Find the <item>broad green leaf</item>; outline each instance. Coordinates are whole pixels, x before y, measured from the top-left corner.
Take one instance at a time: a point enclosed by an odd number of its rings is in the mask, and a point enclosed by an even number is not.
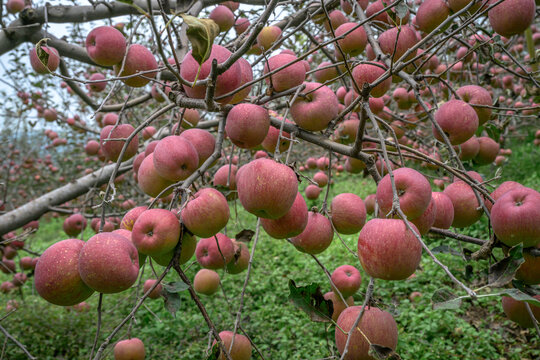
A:
[[[217,343],[213,345],[210,352],[206,358],[205,360],[218,360],[220,357],[220,348],[218,344]]]
[[[524,301],[532,305],[534,305],[540,307],[540,300],[537,299],[517,289],[516,289],[508,288],[510,289],[505,289],[499,294],[502,295],[506,295],[511,297],[516,300],[523,301]]]
[[[179,309],[181,304],[181,299],[178,293],[172,292],[167,291],[165,287],[163,288],[162,294],[164,298],[164,303],[165,307],[170,314],[174,317],[176,317],[176,313]]]
[[[325,300],[319,285],[315,283],[305,286],[297,287],[293,279],[289,279],[289,300],[297,307],[308,314],[311,320],[317,322],[331,322],[333,310],[333,304],[331,300]]]
[[[461,306],[462,300],[450,291],[446,289],[439,289],[433,294],[432,299],[433,305],[433,309],[457,309]]]
[[[523,253],[523,244],[521,243],[511,248],[509,252],[509,255],[490,267],[488,277],[488,285],[491,287],[501,287],[509,283],[514,277],[516,272],[519,268],[524,262]]]
[[[187,284],[182,281],[179,281],[175,282],[171,282],[167,284],[163,284],[163,288],[167,291],[171,293],[178,293],[186,290],[190,287]]]
[[[214,40],[219,33],[219,27],[212,19],[201,19],[185,14],[180,14],[187,26],[187,36],[192,45],[192,55],[197,62],[201,65],[209,58]]]

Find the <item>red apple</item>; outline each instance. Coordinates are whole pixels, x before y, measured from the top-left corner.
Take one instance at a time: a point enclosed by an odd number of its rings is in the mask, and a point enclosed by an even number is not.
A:
[[[261,218],[261,224],[264,230],[272,237],[278,239],[290,238],[298,235],[304,231],[308,221],[308,211],[306,203],[300,192],[298,192],[293,204],[287,213],[283,216],[277,219],[269,219]]]
[[[295,237],[291,238],[291,242],[299,251],[314,255],[321,253],[329,247],[333,239],[333,231],[331,222],[324,215],[310,211],[308,214],[308,221],[304,231]]]
[[[339,103],[335,94],[329,87],[313,82],[305,83],[306,87],[302,92],[303,96],[298,96],[290,108],[291,115],[295,123],[302,128],[311,131],[320,131],[326,128],[332,119],[338,115],[339,111]]]
[[[225,227],[229,219],[230,214],[227,200],[224,195],[217,190],[212,188],[203,188],[196,193],[190,198],[181,212],[181,220],[190,232],[199,237],[212,237]]]
[[[96,64],[103,66],[112,66],[122,62],[123,59],[126,52],[126,40],[123,34],[115,28],[110,26],[102,26],[95,28],[89,32],[86,38],[86,48],[89,56]]]
[[[360,287],[361,283],[361,276],[359,270],[353,266],[349,265],[342,265],[335,269],[331,276],[332,282],[336,289],[341,293],[344,298],[354,295]]]
[[[217,269],[225,267],[233,258],[235,253],[233,244],[231,239],[222,233],[219,233],[212,237],[200,239],[196,248],[196,254],[197,260],[201,266],[210,269]]]
[[[132,338],[120,341],[114,346],[114,356],[115,360],[144,360],[146,355],[146,354],[143,342],[137,338]]]
[[[144,211],[140,214],[134,224],[131,236],[134,245],[140,253],[151,256],[158,256],[172,251],[175,247],[179,240],[180,232],[180,224],[175,214],[169,210],[161,209],[152,209]]]
[[[220,278],[219,274],[213,270],[205,269],[200,269],[196,274],[194,278],[193,283],[194,290],[198,293],[206,295],[212,295],[217,292],[219,288]]]
[[[270,124],[269,112],[261,106],[252,104],[238,104],[231,109],[227,116],[225,130],[229,138],[237,147],[251,149],[261,144],[267,135]]]

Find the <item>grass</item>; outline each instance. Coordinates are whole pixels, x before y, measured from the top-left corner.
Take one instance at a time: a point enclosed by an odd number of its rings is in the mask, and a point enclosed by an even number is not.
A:
[[[534,332],[521,329],[506,319],[500,305],[500,298],[495,296],[467,302],[459,310],[433,310],[430,298],[437,289],[447,288],[457,293],[463,294],[428,257],[424,256],[415,277],[405,281],[392,282],[380,280],[375,281],[375,298],[379,306],[393,314],[399,326],[399,340],[397,352],[404,359],[540,359],[540,340]],[[328,280],[314,260],[285,241],[271,239],[262,230],[254,258],[253,269],[246,293],[242,322],[243,327],[260,349],[266,359],[321,359],[335,354],[334,327],[327,324],[311,322],[306,314],[295,308],[288,300],[288,280],[293,279],[299,285],[319,283],[323,292],[329,291]],[[3,321],[2,325],[28,348],[29,352],[41,359],[88,359],[94,336],[98,295],[94,294],[87,302],[91,305],[91,312],[79,313],[49,304],[37,296],[30,280],[23,288],[23,298],[16,294],[0,296],[0,305],[4,308],[8,299],[16,298],[21,305],[20,309]],[[147,359],[203,359],[208,345],[208,328],[187,292],[182,292],[180,308],[175,318],[166,311],[162,300],[148,300],[137,314],[130,335],[142,338],[147,350]],[[220,272],[226,300],[223,293],[201,297],[218,330],[232,330],[245,274],[231,275]],[[528,140],[516,147],[498,182],[513,179],[536,189],[540,188],[538,150]],[[103,325],[99,344],[131,309],[136,299],[136,290],[104,297]],[[485,283],[488,261],[469,263],[461,257],[443,253],[437,255],[457,277],[473,288]],[[329,199],[340,192],[352,192],[363,197],[375,190],[372,182],[357,175],[342,174],[335,176]],[[33,250],[42,251],[51,244],[64,238],[60,220],[54,219],[44,223],[29,244]],[[317,258],[331,271],[341,264],[352,264],[361,269],[355,257],[347,252],[336,235],[331,246]],[[238,208],[237,216],[234,210],[226,232],[232,236],[244,228],[255,229],[255,217]],[[26,359],[21,350],[8,340],[3,351],[6,359]],[[451,239],[426,238],[430,248],[444,244],[459,250],[462,245]],[[486,239],[486,218],[466,230],[469,234]],[[355,299],[355,304],[361,304],[368,278],[362,271],[363,284]],[[356,250],[357,235],[343,236],[343,240],[351,249]],[[495,168],[488,166],[479,169],[484,175],[493,176]],[[188,267],[187,274],[191,279],[199,268],[196,263]],[[423,295],[415,301],[408,300],[413,290]],[[166,281],[179,281],[178,276],[173,273],[166,276]],[[126,337],[128,329],[122,329],[114,341]],[[146,265],[142,279],[150,278],[151,270]],[[325,192],[317,202],[310,202],[307,206],[320,206]],[[111,346],[106,357],[112,359]],[[87,229],[85,239],[93,234]],[[2,281],[9,280],[4,274]]]

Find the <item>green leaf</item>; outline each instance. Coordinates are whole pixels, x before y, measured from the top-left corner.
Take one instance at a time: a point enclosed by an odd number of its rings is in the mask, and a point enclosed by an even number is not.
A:
[[[293,279],[289,279],[289,299],[295,306],[309,315],[311,320],[317,322],[331,322],[333,310],[333,304],[331,300],[325,300],[318,284],[314,283],[306,286],[297,287]]]
[[[220,357],[220,348],[218,344],[216,342],[212,347],[210,352],[206,358],[205,360],[218,360]]]
[[[178,281],[176,282],[172,282],[165,284],[163,284],[163,288],[167,291],[171,293],[178,293],[186,290],[190,287],[187,284],[182,281]]]
[[[387,360],[385,359],[394,360],[401,360],[401,358],[395,351],[388,347],[376,344],[370,344],[369,350],[368,354],[376,359],[381,360]]]
[[[523,253],[523,244],[521,243],[511,248],[509,252],[509,255],[490,267],[488,275],[488,286],[493,287],[502,287],[512,281],[513,277],[514,277],[516,272],[519,268],[524,262]]]
[[[48,70],[48,64],[49,54],[44,50],[43,50],[42,46],[46,44],[48,40],[51,40],[48,38],[43,38],[36,43],[35,47],[37,55],[38,58],[44,67]]]
[[[219,33],[219,27],[212,19],[201,19],[185,14],[180,14],[188,28],[187,29],[187,36],[192,45],[192,55],[197,62],[201,65],[209,58],[214,40]]]
[[[437,310],[438,309],[457,309],[461,306],[462,300],[450,291],[446,289],[439,289],[433,294],[432,299],[433,305],[433,309]]]
[[[164,286],[164,288],[162,292],[162,294],[164,298],[164,303],[165,307],[170,314],[174,317],[176,317],[176,313],[179,309],[181,304],[181,299],[178,293],[172,292],[167,291]]]
[[[499,294],[502,295],[506,295],[511,297],[516,300],[520,301],[524,301],[532,305],[534,305],[540,307],[540,301],[537,299],[517,289],[516,289],[508,288],[510,289],[505,289]]]
[[[460,252],[447,245],[441,245],[432,249],[432,252],[435,253],[448,253],[453,255],[460,256],[461,254]]]

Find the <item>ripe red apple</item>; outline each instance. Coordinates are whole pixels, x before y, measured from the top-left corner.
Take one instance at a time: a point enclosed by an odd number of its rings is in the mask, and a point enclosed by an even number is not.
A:
[[[347,14],[351,14],[353,11],[353,5],[354,0],[340,0],[340,5],[343,11]],[[366,9],[369,3],[369,0],[356,0],[356,4],[354,4],[355,6],[359,6],[364,10]]]
[[[87,155],[92,156],[97,154],[100,148],[100,143],[94,140],[91,140],[87,142],[84,149]]]
[[[148,209],[147,208],[146,206],[138,206],[128,211],[124,216],[120,224],[120,229],[125,229],[131,231],[135,222],[142,212],[143,212]]]
[[[499,240],[508,246],[514,246],[522,242],[524,247],[532,247],[537,246],[540,242],[540,229],[538,225],[540,222],[540,193],[532,189],[524,187],[517,187],[507,192],[498,199],[492,207],[491,216],[491,224],[496,235]]]
[[[250,24],[250,23],[249,19],[243,17],[239,17],[235,22],[235,23],[234,27],[237,35],[241,35],[242,34],[249,28]]]
[[[400,219],[379,219],[375,218],[367,222],[359,234],[358,245],[358,254],[362,266],[368,275],[385,280],[401,280],[405,279],[414,273],[419,264],[421,259],[422,249],[421,244],[412,232],[408,230],[404,221]],[[415,225],[411,224],[412,227],[418,234],[419,232]]]
[[[103,74],[99,73],[96,73],[92,74],[89,80],[93,82],[88,84],[89,89],[94,92],[101,92],[106,88],[107,84],[107,82],[101,80],[105,80],[105,76]]]
[[[321,171],[319,171],[313,176],[313,180],[317,183],[319,187],[323,187],[327,185],[328,183],[328,177],[325,172]]]
[[[436,207],[435,215],[435,219],[432,226],[437,228],[444,229],[449,229],[453,222],[454,216],[454,209],[453,204],[450,198],[445,193],[439,192],[432,192],[432,199],[435,203],[435,209]]]
[[[513,181],[506,181],[502,183],[490,194],[490,195],[493,200],[496,201],[503,195],[510,190],[521,187],[523,187],[523,185],[517,182]],[[490,200],[485,202],[487,208],[491,213],[491,211],[493,205]]]
[[[181,217],[182,221],[190,232],[199,237],[212,237],[225,227],[229,219],[230,214],[227,200],[224,195],[217,190],[212,188],[203,188],[193,195],[186,204],[181,213]]]
[[[448,6],[444,1],[440,0],[427,0],[422,2],[417,11],[416,16],[416,23],[421,31],[427,33],[431,32],[443,22],[446,20],[450,13],[450,10]]]
[[[133,87],[142,87],[149,83],[156,76],[158,65],[154,55],[144,46],[137,44],[131,44],[128,49],[122,72],[120,74],[121,66],[123,64],[116,64],[114,68],[116,75],[122,77],[129,77],[122,80],[126,85]],[[141,72],[144,74],[137,76],[131,76]]]
[[[115,28],[110,26],[102,26],[95,28],[89,32],[86,38],[86,48],[89,56],[96,64],[103,66],[112,66],[122,62],[123,59],[126,52],[126,40],[123,34]]]
[[[304,231],[308,221],[308,213],[307,204],[299,191],[293,204],[287,213],[283,216],[277,219],[269,219],[261,218],[261,224],[264,230],[272,237],[278,239],[290,238],[298,235]]]
[[[83,247],[86,242],[76,239],[68,239],[56,243],[45,250],[37,262],[34,275],[35,287],[39,295],[47,301],[56,305],[68,306],[77,304],[91,296],[94,290],[87,286],[82,280],[78,270],[79,256]]]
[[[489,21],[494,31],[503,36],[509,38],[513,35],[519,34],[526,30],[534,21],[536,5],[534,0],[505,0],[489,10],[488,15]],[[493,4],[497,1],[490,0],[489,5]]]
[[[354,234],[361,230],[366,220],[366,208],[362,199],[356,195],[351,193],[343,193],[335,196],[331,203],[331,220],[336,231],[341,234]]]
[[[302,128],[311,131],[320,131],[326,128],[332,119],[338,115],[339,111],[339,103],[335,94],[329,87],[313,82],[307,82],[305,88],[302,92],[303,96],[298,96],[290,108],[291,115],[295,123]]]
[[[393,171],[395,186],[399,196],[401,209],[408,219],[415,219],[422,215],[429,205],[431,198],[431,187],[428,180],[422,174],[415,170],[410,168],[400,168]],[[392,209],[393,196],[392,187],[389,173],[378,183],[376,197],[381,215],[386,216]]]
[[[311,184],[307,186],[305,190],[306,198],[310,200],[316,200],[322,191],[320,187],[316,185]]]
[[[379,35],[378,41],[383,52],[384,53],[390,55],[392,60],[396,61],[401,58],[403,54],[411,48],[419,41],[415,31],[411,26],[405,25],[406,26],[393,27]],[[405,61],[413,59],[416,55],[416,49],[406,58],[404,59]]]
[[[270,126],[267,134],[261,145],[263,149],[272,154],[275,152],[278,140],[280,129]],[[291,135],[283,130],[280,138],[279,149],[280,154],[284,152],[289,148],[290,144]],[[285,121],[287,124],[292,122],[287,119]]]
[[[477,136],[473,136],[463,143],[454,147],[459,156],[460,160],[465,161],[471,160],[475,158],[478,153],[480,149],[480,145]]]
[[[259,217],[272,219],[276,219],[285,215],[289,210],[294,202],[298,192],[298,181],[295,173],[290,167],[276,162],[270,159],[261,158],[252,161],[239,169],[237,175],[237,187],[239,200],[244,208],[249,212]]]
[[[137,178],[139,187],[142,191],[148,195],[153,197],[157,197],[164,189],[173,184],[174,183],[160,176],[157,172],[154,166],[153,155],[152,153],[144,158],[140,166],[137,174]],[[172,189],[161,195],[161,197],[167,196],[172,193]]]
[[[195,236],[192,236],[185,232],[182,235],[182,245],[179,260],[180,265],[184,264],[191,259],[196,249],[197,244],[197,240]],[[161,255],[153,256],[152,255],[152,259],[157,263],[162,266],[167,266],[173,258],[174,254],[174,250],[169,252]]]
[[[214,44],[209,57],[201,66],[194,58],[191,51],[185,56],[182,62],[180,72],[181,75],[185,80],[193,82],[197,76],[198,81],[206,79],[210,73],[214,58],[220,64],[224,62],[231,56],[231,52],[224,47]],[[224,95],[236,89],[241,83],[241,66],[238,60],[226,71],[217,77],[215,92],[216,97]],[[184,89],[189,97],[200,99],[204,99],[206,92],[206,86],[202,85],[198,85],[191,87],[184,85]],[[225,104],[231,101],[233,97],[232,95],[219,100],[220,103]]]
[[[363,27],[364,26],[358,26],[358,24],[352,22],[348,22],[341,25],[336,29],[335,33],[336,37],[340,37],[346,33],[349,32],[344,38],[337,41],[343,52],[352,56],[357,56],[363,52],[367,43],[367,36]],[[355,29],[351,31],[354,27]]]
[[[532,320],[527,310],[523,301],[519,301],[507,296],[502,296],[502,304],[503,310],[509,319],[517,323],[522,327],[527,328],[532,328],[534,325]],[[537,321],[540,321],[540,307],[530,304],[529,305],[533,314]],[[533,297],[538,300],[540,300],[540,294]]]
[[[362,90],[363,84],[366,83],[370,84],[374,82],[385,73],[385,65],[379,62],[378,65],[368,64],[362,64],[358,65],[353,69],[352,74],[354,80],[358,86],[360,91]],[[391,77],[389,77],[372,89],[370,95],[376,98],[382,97],[390,88],[392,81]]]
[[[479,151],[474,160],[477,164],[483,165],[493,163],[500,149],[500,145],[494,140],[489,137],[478,137],[479,147]]]
[[[479,124],[478,117],[475,111],[470,105],[463,101],[459,100],[450,100],[439,107],[435,114],[435,120],[447,136],[452,145],[458,145],[464,143],[473,136],[477,129]],[[444,141],[441,135],[434,126],[432,127],[435,138],[440,141]],[[456,118],[455,114],[460,114],[460,116]]]
[[[320,63],[320,64],[317,68],[318,70],[313,73],[313,77],[316,82],[323,83],[329,81],[337,77],[338,75],[337,68],[334,66],[332,66],[332,62],[324,61]]]
[[[231,342],[233,345],[231,351],[229,352],[231,359],[236,360],[251,360],[252,348],[251,343],[247,337],[241,334],[234,335],[232,331],[223,331],[218,334],[223,343],[225,349],[229,350],[231,346]],[[227,359],[224,354],[220,354],[217,360],[225,360]],[[213,346],[217,343],[214,339]],[[233,341],[233,334],[234,336],[234,344]]]
[[[153,152],[153,160],[156,171],[160,176],[170,181],[175,182],[188,178],[198,168],[199,164],[198,152],[189,140],[184,137],[174,136],[168,136],[159,141]]]
[[[215,147],[215,139],[213,135],[209,132],[205,130],[193,128],[183,131],[180,136],[189,140],[196,150],[198,154],[199,162],[198,168],[213,154]]]
[[[420,235],[424,235],[428,233],[430,229],[433,225],[435,221],[436,217],[437,210],[435,201],[431,196],[431,200],[427,208],[421,216],[415,219],[410,220],[417,228],[420,234]]]
[[[196,248],[196,254],[197,260],[201,266],[210,269],[217,269],[225,267],[233,258],[235,253],[233,244],[231,239],[222,233],[219,233],[212,237],[200,239]]]
[[[194,278],[193,283],[194,290],[198,293],[206,295],[212,295],[217,292],[219,288],[220,278],[219,274],[213,270],[205,269],[200,269],[196,274]]]
[[[47,62],[47,66],[46,68],[38,57],[36,50],[34,46],[30,51],[30,63],[34,71],[39,74],[48,74],[50,70],[51,72],[55,71],[58,67],[60,62],[60,57],[58,52],[55,48],[44,46],[42,46],[42,50],[46,52],[49,56]]]
[[[482,125],[488,121],[491,117],[492,109],[483,107],[476,107],[473,105],[484,105],[491,106],[493,101],[491,96],[489,92],[484,88],[480,86],[474,85],[467,85],[459,88],[456,92],[459,97],[464,101],[470,104],[478,115],[479,125]]]
[[[107,294],[121,292],[131,287],[135,282],[138,276],[139,267],[137,250],[131,241],[118,234],[110,233],[99,233],[90,238],[81,249],[78,264],[80,276],[86,285],[96,291]]]
[[[233,258],[227,265],[227,272],[231,274],[238,274],[242,272],[247,269],[249,264],[250,254],[246,244],[242,242],[233,240],[233,243],[235,254]]]
[[[8,0],[6,4],[6,8],[7,12],[11,14],[15,14],[23,10],[25,6],[25,4],[24,0]]]
[[[335,333],[336,346],[340,354],[343,354],[345,349],[349,332],[353,331],[347,352],[344,358],[346,360],[370,360],[374,358],[368,355],[370,346],[366,338],[367,337],[372,344],[376,344],[390,348],[395,351],[398,340],[398,332],[397,325],[391,314],[376,307],[368,307],[364,309],[363,315],[356,329],[352,328],[362,308],[361,306],[351,306],[344,310],[338,318]]]
[[[253,104],[249,104],[239,104],[234,106],[227,115],[225,130],[232,143],[241,148],[253,148],[261,144],[267,135],[270,124],[269,112],[261,106]]]
[[[268,73],[284,66],[286,67],[278,71],[269,77],[265,78],[266,83],[272,86],[273,90],[277,92],[281,92],[300,85],[304,82],[306,75],[306,70],[302,62],[298,61],[293,63],[297,58],[293,55],[281,53],[282,54],[275,55],[269,58],[267,63],[264,66],[264,74]]]
[[[163,287],[161,283],[160,283],[149,293],[148,298],[154,299],[158,299],[161,295],[161,294]],[[143,293],[146,294],[154,285],[157,281],[156,279],[149,279],[144,282],[143,289]]]
[[[331,291],[324,294],[324,299],[327,300],[331,300],[333,305],[333,307],[332,320],[337,321],[337,318],[338,320],[340,314],[349,306],[353,306],[354,304],[354,300],[352,296],[346,297],[344,297],[346,302],[346,305],[343,301],[340,296]]]
[[[20,258],[19,263],[22,270],[30,270],[35,269],[35,267],[37,263],[38,258],[25,257],[21,257],[23,258]]]
[[[332,241],[334,236],[331,222],[324,215],[310,211],[308,214],[308,221],[304,231],[295,237],[291,238],[291,242],[299,251],[314,255],[321,253],[329,247]]]
[[[79,214],[74,214],[65,219],[63,225],[63,229],[66,234],[71,237],[75,237],[79,234],[86,228],[87,222],[83,215]]]
[[[235,22],[235,17],[232,11],[226,6],[219,5],[211,11],[209,15],[209,19],[212,19],[219,27],[220,32],[225,32],[232,28]]]
[[[336,289],[341,293],[344,298],[354,295],[360,287],[361,283],[361,276],[359,270],[353,266],[349,265],[342,265],[335,269],[331,276],[332,282]]]
[[[117,139],[124,139],[129,137],[135,130],[131,124],[121,124],[116,127],[112,125],[105,126],[100,133],[100,143],[102,151],[107,158],[113,161],[117,161],[124,146],[126,141],[124,140],[114,140]],[[133,157],[137,153],[139,141],[138,140],[138,136],[134,136],[129,143],[124,154],[121,161],[125,161]]]
[[[144,360],[146,355],[146,354],[143,342],[137,338],[132,338],[120,341],[114,346],[114,356],[115,360]]]
[[[267,26],[262,29],[257,36],[257,43],[259,47],[263,50],[267,50],[271,48],[274,43],[281,37],[282,31],[280,27],[272,25],[273,26]]]
[[[169,210],[161,209],[150,209],[141,213],[135,222],[132,231],[131,238],[138,251],[143,254],[151,256],[158,256],[169,252],[174,249],[179,240],[180,232],[180,224],[175,214]]]
[[[367,196],[364,201],[366,209],[366,213],[372,215],[374,214],[375,210],[376,198],[376,194],[371,194]]]
[[[251,65],[245,58],[241,58],[237,60],[240,64],[241,70],[241,78],[240,87],[245,85],[253,80],[253,71]],[[230,103],[234,104],[238,104],[246,99],[251,91],[252,85],[250,85],[235,93]]]
[[[483,214],[483,210],[476,197],[473,190],[469,185],[462,181],[458,181],[447,186],[443,192],[445,194],[451,199],[454,209],[454,218],[452,224],[452,226],[459,228],[467,227],[477,222]]]

